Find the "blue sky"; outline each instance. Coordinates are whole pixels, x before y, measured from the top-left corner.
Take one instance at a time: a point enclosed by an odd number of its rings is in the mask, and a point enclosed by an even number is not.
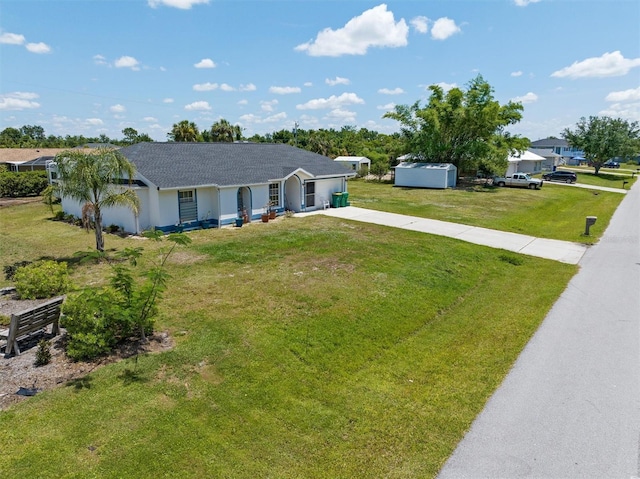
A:
[[[393,105],[427,101],[430,84],[463,87],[479,73],[493,86],[495,97],[502,103],[513,100],[524,103],[524,120],[509,130],[534,140],[561,133],[584,116],[605,115],[640,121],[640,3],[636,0],[472,0],[414,1],[214,0],[2,0],[0,7],[0,129],[40,124],[47,134],[122,137],[122,129],[129,127],[163,142],[174,123],[189,119],[205,130],[222,117],[243,127],[245,136],[293,128],[296,122],[302,129],[339,128],[348,125],[389,134],[399,129],[396,121],[381,118]]]

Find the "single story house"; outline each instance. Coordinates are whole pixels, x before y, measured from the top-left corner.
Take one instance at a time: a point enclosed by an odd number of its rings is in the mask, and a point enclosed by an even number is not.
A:
[[[366,157],[350,156],[338,156],[333,160],[343,164],[353,171],[358,172],[361,168],[365,168],[368,173],[371,165],[371,160]]]
[[[434,163],[412,162],[402,162],[395,166],[395,178],[394,182],[395,186],[426,188],[437,188],[444,189],[456,186],[457,178],[457,170],[456,166],[450,163]]]
[[[544,160],[542,163],[542,171],[554,171],[559,166],[565,164],[566,160],[560,155],[556,153],[551,149],[538,149],[531,148],[529,151],[540,156],[544,158]]]
[[[248,221],[259,219],[265,209],[270,208],[281,214],[287,210],[296,212],[320,209],[331,199],[333,193],[347,191],[347,180],[356,174],[327,157],[285,144],[257,143],[217,143],[159,142],[155,143],[139,143],[119,150],[136,168],[136,175],[131,186],[140,198],[140,209],[137,217],[127,208],[111,208],[103,212],[103,225],[117,225],[126,231],[137,233],[153,228],[171,232],[181,226],[188,228],[206,220],[210,226],[218,227],[235,223],[236,218],[245,217]],[[62,205],[64,212],[80,216],[82,205],[63,197]]]
[[[540,173],[542,170],[542,164],[546,161],[544,157],[527,150],[508,157],[508,165],[506,175],[509,176],[516,172],[529,173]]]

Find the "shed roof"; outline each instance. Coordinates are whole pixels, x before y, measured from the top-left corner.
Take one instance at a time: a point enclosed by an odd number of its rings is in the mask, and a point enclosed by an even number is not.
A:
[[[371,160],[369,158],[361,156],[339,156],[334,159],[334,161],[348,162],[352,162],[357,161],[360,163],[370,163]]]
[[[399,164],[394,168],[408,169],[411,168],[429,169],[436,170],[447,170],[456,169],[455,165],[448,163],[436,163],[414,162],[403,162]]]
[[[159,188],[183,188],[205,185],[227,186],[261,184],[283,179],[300,170],[307,172],[317,178],[337,176],[355,176],[354,172],[346,170],[343,165],[321,155],[284,144],[262,143],[213,143],[160,142],[156,143],[140,143],[121,149],[120,152],[132,162],[143,177]]]
[[[508,161],[512,162],[525,161],[544,161],[545,159],[544,157],[534,153],[529,150],[525,150],[527,151],[522,151],[518,154],[509,156]]]

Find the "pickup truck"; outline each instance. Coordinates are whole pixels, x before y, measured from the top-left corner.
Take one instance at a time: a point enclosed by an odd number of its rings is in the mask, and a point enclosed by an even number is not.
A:
[[[529,174],[525,173],[514,173],[513,175],[504,177],[494,177],[493,182],[494,185],[502,187],[506,186],[513,187],[523,187],[533,189],[537,189],[541,188],[543,184],[542,180],[536,178],[532,178]]]

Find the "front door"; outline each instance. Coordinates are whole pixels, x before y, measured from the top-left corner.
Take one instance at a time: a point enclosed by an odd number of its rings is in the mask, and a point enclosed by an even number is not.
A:
[[[315,182],[311,181],[307,181],[305,184],[305,208],[315,207]]]

